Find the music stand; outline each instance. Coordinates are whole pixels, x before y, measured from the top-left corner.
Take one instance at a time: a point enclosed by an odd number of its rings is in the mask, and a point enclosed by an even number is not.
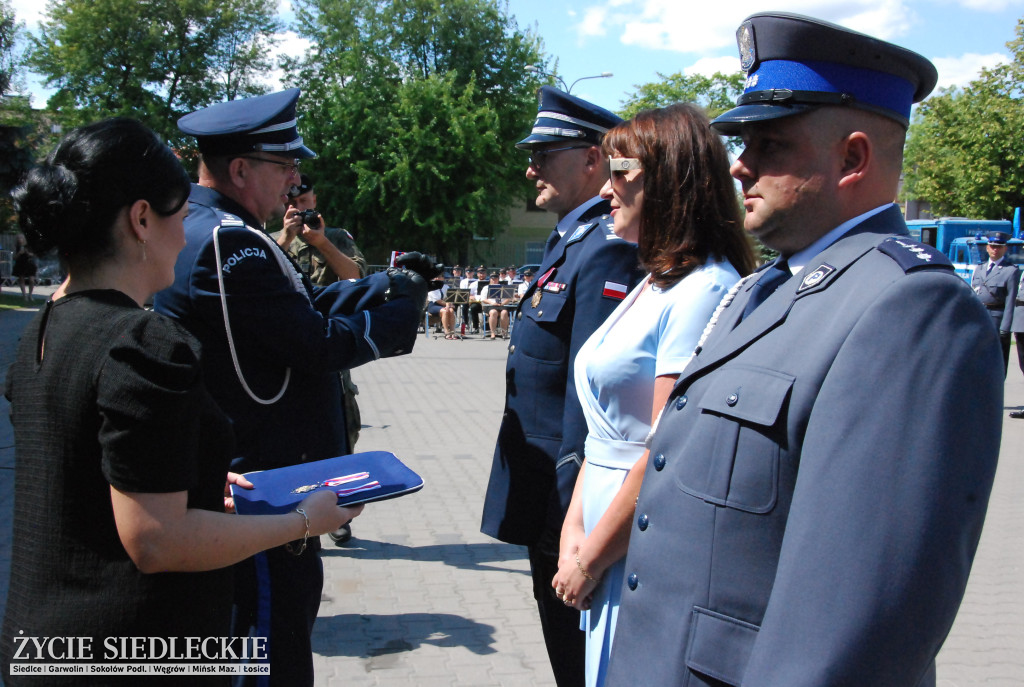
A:
[[[463,305],[469,303],[469,290],[460,288],[449,288],[446,293],[444,300],[453,305]]]
[[[517,285],[511,284],[503,284],[499,286],[497,295],[492,297],[500,302],[507,299],[511,299],[514,301],[517,295],[518,289]],[[514,307],[515,303],[509,303],[507,304],[503,304],[502,307]],[[491,293],[489,289],[489,297]]]
[[[459,319],[462,325],[462,329],[464,332],[466,311],[469,301],[469,289],[457,288],[449,287],[445,294],[445,302],[454,306]],[[463,338],[460,333],[459,338]]]

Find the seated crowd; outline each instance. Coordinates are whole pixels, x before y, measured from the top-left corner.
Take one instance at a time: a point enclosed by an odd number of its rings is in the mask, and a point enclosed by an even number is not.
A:
[[[489,269],[482,265],[475,268],[464,268],[456,264],[445,278],[444,284],[429,294],[427,309],[427,326],[433,326],[435,334],[442,334],[446,340],[462,339],[466,333],[481,334],[481,315],[485,316],[483,333],[488,339],[508,338],[511,322],[511,314],[533,280],[533,269],[527,268],[520,274],[515,266]]]

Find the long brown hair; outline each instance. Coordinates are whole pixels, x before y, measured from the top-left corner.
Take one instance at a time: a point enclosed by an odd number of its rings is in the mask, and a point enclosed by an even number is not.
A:
[[[729,168],[729,160],[720,136],[710,128],[708,119],[698,107],[688,104],[678,104],[663,108],[643,111],[609,131],[603,139],[603,153],[639,159],[643,170],[643,204],[641,209],[638,246],[640,259],[658,287],[669,288],[710,258],[728,260],[742,276],[751,273],[755,264],[754,255],[743,229],[738,200]]]

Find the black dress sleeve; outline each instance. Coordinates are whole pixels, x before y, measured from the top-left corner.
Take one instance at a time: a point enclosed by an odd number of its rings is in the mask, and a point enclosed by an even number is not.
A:
[[[128,492],[166,493],[189,490],[196,483],[202,385],[197,341],[177,324],[155,313],[142,311],[111,345],[109,357],[100,372],[97,384],[97,397],[101,423],[99,436],[102,452],[102,471],[108,482],[117,489]]]

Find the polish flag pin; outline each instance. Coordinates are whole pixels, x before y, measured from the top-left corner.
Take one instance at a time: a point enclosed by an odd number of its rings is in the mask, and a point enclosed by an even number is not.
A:
[[[606,281],[603,290],[603,296],[623,301],[627,294],[627,285]]]

